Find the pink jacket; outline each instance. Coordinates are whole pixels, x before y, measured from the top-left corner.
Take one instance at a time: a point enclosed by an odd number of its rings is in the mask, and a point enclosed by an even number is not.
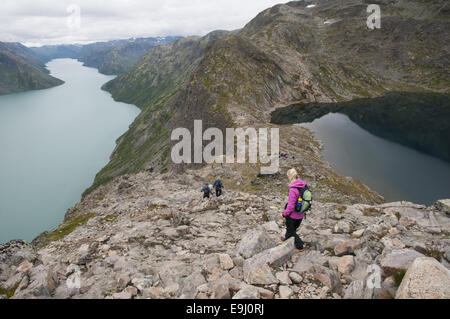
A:
[[[290,185],[289,196],[288,204],[285,211],[283,212],[283,216],[298,220],[304,218],[304,214],[299,214],[299,213],[295,211],[295,207],[298,200],[300,191],[296,188],[304,188],[306,185],[306,183],[300,179],[298,179],[295,181]]]

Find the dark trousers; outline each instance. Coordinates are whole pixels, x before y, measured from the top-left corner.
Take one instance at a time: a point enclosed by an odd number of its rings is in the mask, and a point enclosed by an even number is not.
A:
[[[203,199],[206,198],[210,198],[210,193],[206,192],[205,191],[203,198]]]
[[[216,196],[219,197],[222,195],[222,189],[220,188],[216,188]]]
[[[286,231],[285,240],[288,240],[289,238],[294,237],[295,239],[295,245],[296,249],[302,249],[304,248],[304,244],[302,240],[298,235],[296,231],[299,227],[302,221],[302,219],[297,220],[289,217],[286,217]]]

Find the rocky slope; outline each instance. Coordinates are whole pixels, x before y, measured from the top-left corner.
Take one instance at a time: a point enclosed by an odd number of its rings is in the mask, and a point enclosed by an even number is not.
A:
[[[0,95],[31,90],[44,89],[60,85],[64,82],[51,76],[45,67],[45,62],[30,50],[24,46],[18,43],[10,43],[0,42]]]
[[[295,253],[292,240],[283,243],[279,239],[284,229],[279,215],[286,197],[269,193],[264,196],[226,189],[224,197],[202,202],[200,188],[212,168],[188,172],[184,175],[141,173],[119,177],[94,191],[66,214],[65,222],[55,230],[41,235],[31,244],[16,240],[0,247],[0,294],[13,298],[113,298],[117,299],[202,298],[288,298],[292,299],[317,298],[450,298],[450,243],[449,239],[450,225],[448,202],[435,207],[426,207],[405,202],[391,203],[373,206],[360,204],[350,205],[315,202],[312,211],[303,223],[299,233],[307,245],[304,253]],[[226,167],[214,170],[224,177],[226,188],[232,171]]]
[[[296,103],[346,101],[354,98],[379,96],[391,90],[449,92],[445,71],[448,64],[448,48],[439,44],[439,39],[448,37],[448,10],[444,1],[380,1],[384,14],[382,30],[368,31],[365,25],[367,5],[357,1],[329,0],[309,9],[303,1],[276,6],[263,12],[241,30],[233,32],[218,31],[201,38],[187,38],[150,50],[131,70],[104,86],[118,100],[135,104],[143,110],[127,132],[121,137],[108,165],[100,172],[80,203],[68,211],[64,222],[56,229],[42,234],[30,244],[16,240],[0,247],[0,294],[13,298],[360,298],[449,298],[450,226],[448,200],[429,207],[404,202],[388,203],[357,180],[337,175],[320,157],[320,145],[306,129],[289,125],[280,126],[280,149],[291,156],[281,162],[280,174],[260,176],[259,165],[174,166],[169,162],[171,128],[180,127],[192,128],[194,119],[203,119],[205,127],[272,127],[269,114],[277,108]],[[292,241],[280,242],[283,225],[279,214],[286,201],[285,171],[295,166],[313,191],[315,204],[299,231],[307,246],[305,253],[295,253]],[[226,188],[224,197],[206,202],[201,201],[200,186],[221,176]]]
[[[143,110],[127,133],[121,137],[108,165],[98,174],[94,183],[85,194],[121,174],[134,173],[151,168],[161,172],[181,168],[172,166],[169,157],[171,144],[170,133],[174,127],[192,128],[194,119],[203,119],[205,126],[222,128],[231,126],[248,127],[269,126],[271,112],[278,108],[297,103],[349,101],[356,98],[381,96],[393,90],[415,92],[431,91],[443,93],[448,92],[449,47],[442,45],[441,39],[449,38],[448,4],[444,1],[379,1],[382,12],[382,29],[370,30],[366,27],[367,3],[359,1],[347,1],[327,0],[309,8],[310,1],[298,1],[276,6],[261,13],[242,29],[234,32],[214,32],[202,38],[185,39],[149,51],[133,69],[103,86],[117,100],[135,104]],[[300,153],[304,159],[313,140],[307,131],[293,129],[291,125],[281,126],[282,149],[290,153]],[[347,183],[333,175],[326,165],[312,158],[308,163],[299,162],[305,174],[319,178],[323,176],[333,176],[329,183],[329,188],[341,193]],[[348,194],[357,192],[355,188],[347,187]],[[290,136],[296,136],[297,141],[289,143]],[[243,167],[245,173],[249,167]]]

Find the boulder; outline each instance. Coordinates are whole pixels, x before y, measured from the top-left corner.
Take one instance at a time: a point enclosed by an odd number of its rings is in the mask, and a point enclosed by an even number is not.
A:
[[[233,260],[231,258],[228,254],[220,254],[218,255],[221,267],[221,268],[225,270],[229,270],[233,268],[234,266]]]
[[[414,261],[415,259],[420,257],[424,257],[424,255],[414,250],[410,249],[396,249],[398,250],[393,250],[387,253],[381,260],[381,266],[383,270],[386,275],[391,275],[397,271],[406,271]]]
[[[53,272],[49,270],[42,265],[39,265],[29,270],[29,283],[25,290],[20,291],[13,296],[13,298],[21,299],[34,298],[49,298],[53,292],[56,288],[57,282],[56,277]]]
[[[264,251],[256,255],[249,259],[245,260],[243,268],[244,275],[244,279],[247,281],[249,273],[258,268],[264,265],[267,265],[271,267],[277,267],[281,266],[289,261],[291,256],[294,252],[294,238],[292,238],[280,245]]]
[[[298,284],[302,283],[303,279],[304,278],[297,273],[295,272],[290,272],[289,274],[289,278],[291,279],[293,283]]]
[[[396,299],[450,299],[450,271],[433,258],[425,257],[416,258],[406,273],[398,290],[396,295]]]
[[[362,246],[362,242],[360,240],[356,239],[352,239],[341,243],[335,246],[334,251],[335,255],[340,257],[349,254],[354,254],[356,250],[360,248]]]
[[[133,297],[137,295],[138,293],[138,289],[136,287],[132,286],[128,286],[125,290],[126,292],[130,293]]]
[[[365,231],[365,229],[360,229],[356,231],[351,234],[352,237],[358,239],[362,237]]]
[[[246,259],[250,258],[255,255],[263,251],[271,248],[276,246],[276,242],[268,236],[268,234],[264,231],[258,231],[252,230],[245,234],[241,241],[239,245],[238,252],[240,255]]]
[[[345,233],[343,234],[348,234],[352,232],[352,228],[351,224],[348,221],[342,220],[338,222],[337,222],[334,227],[333,230],[334,233],[340,234]]]
[[[117,279],[118,288],[122,290],[126,288],[129,283],[131,283],[131,280],[129,275],[127,274],[120,274]]]
[[[383,237],[380,242],[383,244],[386,250],[402,249],[405,248],[405,244],[400,240],[396,238],[392,238],[385,236],[387,237]]]
[[[133,278],[132,281],[133,286],[137,288],[141,293],[142,291],[143,293],[144,289],[152,287],[153,283],[152,279],[150,278]]]
[[[274,295],[275,294],[271,291],[270,290],[259,287],[257,287],[261,298],[264,299],[273,299]]]
[[[292,271],[294,271],[301,274],[302,273],[310,271],[313,266],[316,265],[325,266],[328,262],[328,258],[317,251],[310,251],[305,254],[306,255],[301,255],[292,269]]]
[[[127,291],[121,291],[123,292],[113,294],[113,299],[132,299],[132,297],[133,297],[131,293]]]
[[[17,271],[23,273],[29,270],[33,267],[33,264],[28,261],[29,260],[24,260],[19,266],[17,269]]]
[[[230,288],[229,282],[225,280],[219,280],[218,282],[213,285],[212,290],[213,291],[212,298],[215,299],[231,299]]]
[[[339,261],[341,257],[338,257],[334,256],[328,259],[328,265],[330,269],[334,271],[338,271],[338,267]]]
[[[313,266],[314,279],[318,280],[319,281],[324,285],[328,287],[332,292],[337,292],[339,293],[342,289],[341,281],[340,280],[338,275],[333,271],[328,268],[318,265]]]
[[[263,224],[263,228],[268,232],[276,233],[276,234],[280,233],[280,229],[278,225],[275,221],[270,221],[270,222]]]
[[[197,291],[197,287],[198,287],[206,283],[206,281],[204,277],[201,272],[195,272],[184,279],[183,283],[183,287],[181,291],[181,294],[185,296],[188,299],[193,299],[196,297]]]
[[[350,274],[353,270],[355,266],[354,257],[350,255],[349,255],[339,258],[337,266],[339,272],[346,275]]]
[[[277,284],[278,282],[277,278],[273,276],[273,274],[271,268],[266,264],[261,265],[261,266],[253,268],[246,272],[244,272],[244,281],[251,285],[264,285]]]
[[[287,286],[281,285],[279,288],[279,294],[281,299],[289,299],[294,293],[292,289]]]
[[[7,243],[0,245],[0,263],[9,265],[18,266],[25,260],[33,261],[36,257],[33,246],[25,241],[21,240],[14,240]]]
[[[232,299],[260,299],[260,294],[257,288],[253,286],[248,286],[244,288],[243,288],[236,293],[233,297]]]
[[[280,284],[285,285],[291,285],[292,283],[292,282],[289,276],[289,272],[285,271],[281,272],[276,273],[276,277],[280,283]]]

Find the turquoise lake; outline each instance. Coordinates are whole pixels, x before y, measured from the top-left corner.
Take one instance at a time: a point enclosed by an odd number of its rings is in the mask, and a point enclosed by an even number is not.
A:
[[[50,230],[59,225],[64,217],[66,210],[80,201],[82,192],[91,185],[96,174],[108,163],[110,155],[114,149],[116,139],[126,132],[129,126],[140,112],[136,106],[114,101],[109,93],[101,90],[101,86],[115,77],[99,74],[97,69],[84,67],[81,62],[71,59],[57,59],[46,64],[52,75],[65,81],[64,85],[50,89],[0,96],[0,244],[16,238],[30,241],[43,231]]]

